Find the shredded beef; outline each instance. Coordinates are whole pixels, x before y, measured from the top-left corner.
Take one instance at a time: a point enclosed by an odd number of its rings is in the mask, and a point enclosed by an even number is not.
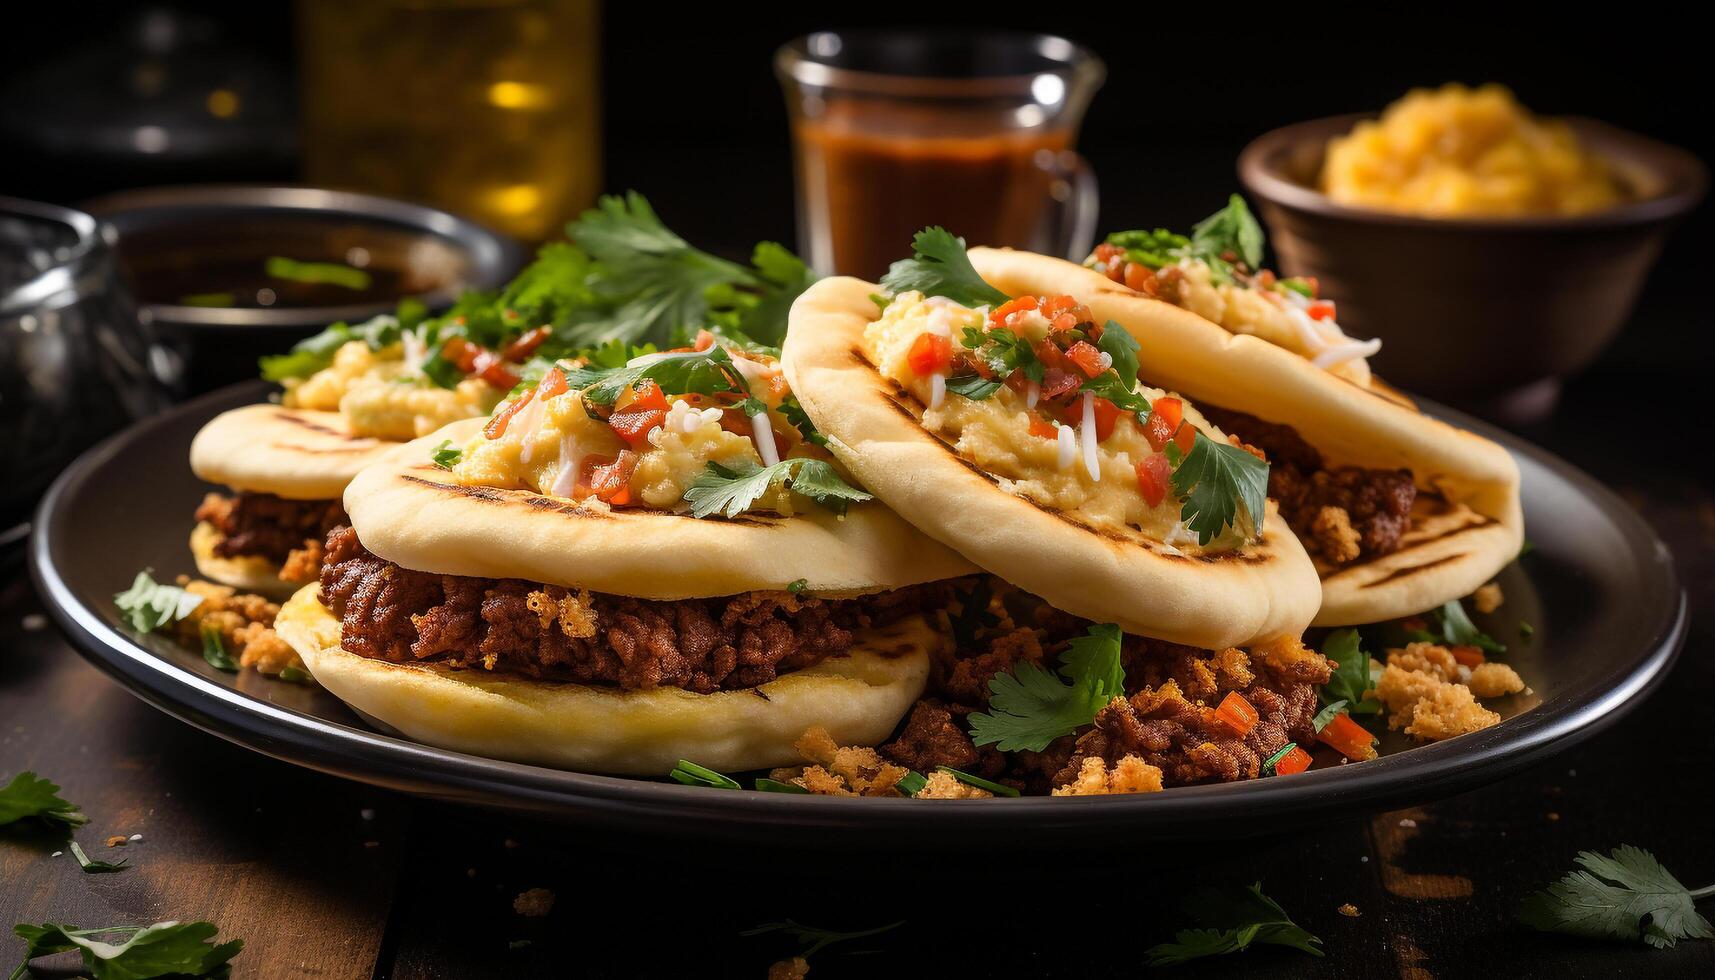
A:
[[[330,530],[348,521],[339,499],[293,500],[269,494],[244,492],[231,496],[209,493],[196,511],[196,520],[209,522],[222,536],[214,546],[214,555],[223,558],[254,556],[278,563],[285,563],[295,551],[317,549]]]
[[[783,592],[755,592],[709,599],[654,601],[509,579],[494,579],[435,574],[407,569],[369,553],[350,527],[339,527],[328,536],[321,578],[322,600],[342,622],[342,646],[352,654],[398,663],[430,661],[457,667],[476,667],[545,679],[635,688],[676,687],[700,693],[757,686],[850,649],[856,629],[887,622],[919,610],[934,590],[901,590],[872,597],[833,601]]]
[[[1289,426],[1268,422],[1244,413],[1204,406],[1203,414],[1222,430],[1264,451],[1270,463],[1269,495],[1278,501],[1282,517],[1307,546],[1330,564],[1341,565],[1360,557],[1374,557],[1396,551],[1409,522],[1417,491],[1410,470],[1374,469],[1348,466],[1326,467],[1320,453]],[[1357,532],[1358,555],[1352,555],[1344,529]],[[1334,522],[1322,513],[1327,508],[1336,508],[1345,514],[1344,522]]]

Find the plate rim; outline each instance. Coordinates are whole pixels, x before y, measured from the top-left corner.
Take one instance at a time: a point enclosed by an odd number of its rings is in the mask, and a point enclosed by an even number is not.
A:
[[[1359,807],[1362,812],[1433,799],[1503,778],[1593,737],[1635,709],[1662,683],[1681,651],[1688,627],[1688,598],[1668,548],[1639,514],[1607,487],[1547,450],[1433,402],[1421,401],[1426,412],[1477,432],[1552,472],[1619,525],[1635,559],[1658,573],[1665,608],[1645,612],[1655,627],[1634,658],[1489,729],[1352,766],[1336,766],[1298,774],[1294,778],[1179,787],[1163,793],[1096,797],[1019,797],[928,807],[909,799],[846,798],[757,792],[722,793],[644,778],[581,773],[457,752],[339,723],[252,697],[166,660],[110,623],[79,599],[53,559],[53,540],[66,499],[131,444],[183,418],[272,390],[264,381],[246,381],[203,395],[120,431],[79,456],[55,479],[38,506],[28,549],[30,577],[45,606],[77,652],[144,702],[188,724],[261,754],[326,773],[420,796],[634,827],[644,822],[708,836],[764,834],[773,829],[862,828],[876,833],[1080,829],[1136,829],[1205,836],[1214,828],[1241,837],[1256,813],[1284,819]],[[1562,700],[1575,702],[1550,712],[1544,710]]]

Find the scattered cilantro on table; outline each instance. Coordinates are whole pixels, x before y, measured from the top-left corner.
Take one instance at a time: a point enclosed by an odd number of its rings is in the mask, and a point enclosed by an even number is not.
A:
[[[113,873],[122,871],[127,868],[127,860],[123,859],[117,862],[109,862],[90,859],[77,841],[71,840],[68,845],[71,852],[82,870],[86,873]]]
[[[791,919],[766,923],[741,932],[741,936],[748,937],[778,932],[788,934],[807,946],[799,955],[808,958],[830,945],[882,934],[898,928],[904,924],[903,920],[864,930],[842,932],[801,924]]]
[[[783,484],[794,493],[801,495],[838,514],[844,514],[849,503],[871,500],[873,496],[846,483],[829,462],[796,456],[765,467],[735,459],[730,467],[711,461],[705,470],[685,492],[684,500],[691,505],[692,516],[701,518],[717,515],[736,517],[748,510],[775,484]]]
[[[26,975],[30,959],[76,950],[81,955],[85,971],[96,980],[145,980],[162,977],[224,977],[230,974],[229,962],[244,948],[242,939],[215,945],[210,942],[219,929],[210,922],[168,922],[142,927],[112,927],[85,929],[52,923],[15,925],[14,932],[27,943],[24,958],[10,975],[10,980],[18,980]]]
[[[1121,660],[1121,634],[1117,625],[1105,624],[1088,627],[1088,635],[1074,639],[1061,657],[1058,675],[1033,663],[1021,662],[1012,673],[996,674],[989,682],[991,694],[988,712],[970,714],[968,721],[976,745],[995,744],[1001,751],[1042,750],[1052,741],[1092,722],[1097,714],[1112,698],[1123,696],[1124,669]]]
[[[932,226],[919,231],[913,238],[914,257],[893,262],[880,284],[893,295],[917,290],[928,296],[942,296],[969,308],[1004,303],[1010,298],[981,278],[969,261],[964,240],[955,236],[942,227]]]
[[[738,782],[719,772],[681,758],[669,775],[672,779],[686,785],[735,790],[743,788]]]
[[[1623,844],[1604,856],[1592,851],[1581,851],[1575,860],[1582,867],[1525,899],[1516,913],[1520,922],[1537,929],[1600,939],[1642,942],[1657,948],[1673,947],[1680,939],[1715,939],[1715,928],[1694,907],[1698,900],[1715,896],[1715,885],[1693,891],[1687,889],[1646,850]]]
[[[202,597],[177,586],[157,583],[147,570],[138,573],[130,589],[114,595],[114,603],[120,610],[126,622],[140,632],[149,633],[163,625],[182,620],[201,603]]]
[[[1201,927],[1177,931],[1174,942],[1159,944],[1147,950],[1148,964],[1153,967],[1178,965],[1194,959],[1243,951],[1255,944],[1283,945],[1317,956],[1324,956],[1320,939],[1297,925],[1277,903],[1263,894],[1259,882],[1247,888],[1205,889],[1195,893],[1185,902],[1184,909]]]
[[[240,669],[240,662],[231,655],[217,627],[205,621],[200,630],[203,657],[208,664],[218,670],[231,673],[236,672]]]
[[[88,818],[77,805],[58,797],[60,787],[28,770],[18,773],[8,784],[0,788],[0,827],[27,819],[34,819],[57,829],[70,830],[88,823]]]
[[[1375,683],[1370,668],[1370,656],[1361,648],[1358,631],[1351,629],[1340,629],[1330,633],[1324,641],[1321,651],[1324,656],[1336,664],[1328,682],[1320,686],[1319,697],[1325,708],[1339,701],[1345,702],[1344,710],[1354,716],[1380,713],[1383,705],[1379,700],[1365,697],[1365,693],[1374,689]]]
[[[1441,640],[1450,646],[1476,646],[1490,656],[1506,652],[1506,647],[1476,627],[1463,607],[1461,600],[1456,598],[1448,601],[1439,609],[1438,616],[1441,627]]]

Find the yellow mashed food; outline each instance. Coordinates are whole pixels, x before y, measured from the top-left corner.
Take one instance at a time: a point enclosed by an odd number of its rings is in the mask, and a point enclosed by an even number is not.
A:
[[[512,417],[499,439],[479,435],[466,447],[453,473],[460,483],[521,489],[576,500],[578,479],[592,464],[610,462],[629,450],[635,456],[626,504],[665,510],[683,509],[686,490],[715,462],[730,468],[747,464],[760,467],[764,462],[752,437],[722,428],[722,410],[695,396],[667,395],[669,409],[663,423],[647,432],[648,447],[631,447],[605,422],[589,415],[578,391],[568,391],[546,399],[532,401]],[[766,405],[779,458],[825,454],[796,438],[796,431],[777,411],[785,389],[766,383],[778,374],[778,365],[733,354],[735,362],[747,362],[754,392]],[[793,515],[793,494],[777,481],[751,508]],[[623,397],[616,405],[616,411],[626,408]]]
[[[1453,83],[1436,90],[1416,89],[1387,108],[1380,120],[1360,122],[1350,134],[1330,140],[1321,179],[1322,190],[1340,204],[1436,216],[1505,216],[1579,214],[1616,206],[1625,198],[1604,160],[1584,150],[1566,122],[1532,116],[1503,86],[1490,84],[1474,89]]]
[[[355,435],[400,441],[421,437],[459,419],[487,415],[505,394],[480,379],[467,378],[451,389],[438,387],[421,376],[405,361],[402,345],[395,344],[374,352],[362,341],[350,341],[339,348],[330,366],[306,378],[286,380],[282,404],[290,408],[342,412]]]
[[[1236,334],[1248,334],[1303,356],[1337,376],[1367,387],[1371,375],[1366,359],[1379,345],[1352,341],[1332,318],[1312,319],[1305,311],[1308,301],[1294,293],[1270,291],[1236,284],[1215,282],[1210,267],[1204,262],[1186,258],[1175,265],[1180,273],[1172,287],[1163,291],[1161,297]]]
[[[1077,427],[1057,427],[1057,439],[1030,432],[1034,412],[1026,397],[1003,385],[986,399],[976,400],[948,392],[936,405],[932,378],[916,375],[907,359],[915,339],[926,331],[950,336],[957,348],[964,327],[982,327],[985,315],[940,297],[930,299],[913,290],[899,295],[865,331],[866,351],[880,373],[907,390],[926,407],[921,422],[964,458],[997,478],[1002,489],[1069,516],[1092,529],[1117,531],[1128,526],[1189,554],[1229,550],[1243,545],[1249,531],[1229,527],[1203,548],[1180,521],[1180,502],[1168,493],[1157,506],[1150,506],[1139,489],[1136,464],[1154,452],[1140,428],[1122,417],[1107,438],[1096,444],[1094,474],[1086,465],[1081,448],[1068,459],[1060,440],[1076,437]],[[1025,340],[1038,341],[1047,335],[1049,323],[1037,313],[1013,318],[1013,327]],[[1186,402],[1183,419],[1212,438],[1225,442],[1225,436]],[[1164,390],[1139,385],[1137,391],[1150,400],[1168,396]],[[1070,438],[1059,433],[1062,428],[1073,433]]]

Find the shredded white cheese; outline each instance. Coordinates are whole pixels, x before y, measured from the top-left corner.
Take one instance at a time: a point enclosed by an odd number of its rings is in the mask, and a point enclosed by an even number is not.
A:
[[[1056,422],[1058,457],[1057,461],[1058,469],[1064,471],[1072,465],[1077,453],[1077,440],[1072,428]]]
[[[753,438],[764,466],[772,466],[780,461],[772,429],[767,412],[763,411],[749,416],[753,432]]]
[[[574,494],[582,458],[578,450],[579,443],[576,435],[570,433],[562,436],[560,444],[561,469],[554,479],[549,491],[552,495],[570,499]]]
[[[1084,392],[1082,398],[1082,414],[1079,430],[1079,441],[1081,445],[1083,460],[1087,472],[1092,480],[1100,482],[1100,470],[1097,458],[1097,446],[1093,403],[1094,395],[1089,392]]]
[[[946,393],[946,377],[940,373],[934,373],[930,377],[931,396],[929,405],[930,409],[939,409],[944,401]]]
[[[1313,358],[1313,363],[1317,368],[1330,369],[1351,360],[1372,356],[1381,349],[1381,341],[1378,337],[1365,341],[1348,341],[1328,347]]]
[[[1027,408],[1031,409],[1035,408],[1040,398],[1040,383],[1033,381],[1028,381],[1026,388],[1026,400]]]
[[[536,435],[542,421],[544,399],[532,396],[530,401],[511,423],[518,426],[522,434],[521,439],[520,463],[528,465],[532,457]]]

